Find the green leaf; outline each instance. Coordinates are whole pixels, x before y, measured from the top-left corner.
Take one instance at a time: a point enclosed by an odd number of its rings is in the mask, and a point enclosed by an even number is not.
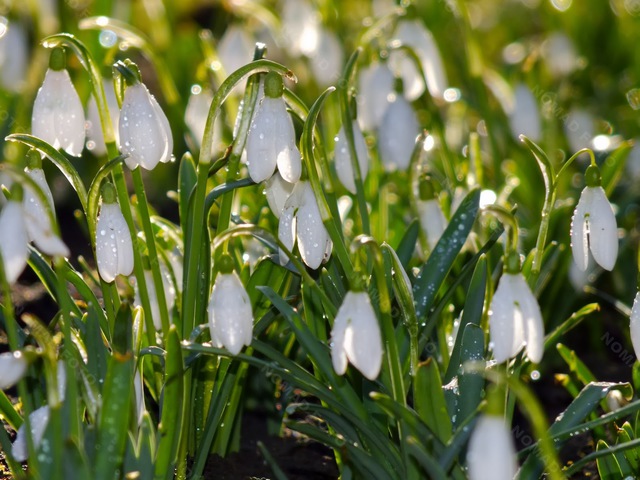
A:
[[[155,478],[173,478],[173,472],[176,461],[181,430],[184,380],[184,366],[180,341],[176,326],[172,325],[169,330],[166,344],[167,350],[165,362],[165,373],[160,418],[160,422],[158,426],[158,449],[156,453]]]
[[[601,480],[618,480],[624,477],[619,465],[614,455],[607,455],[597,459],[596,462],[599,475]],[[602,453],[610,448],[604,440],[599,440],[596,447],[596,452]]]
[[[419,365],[414,380],[415,384],[414,393],[415,408],[418,414],[432,432],[433,431],[437,438],[444,443],[448,442],[451,437],[452,431],[452,425],[447,408],[438,366],[431,358]]]
[[[396,250],[398,257],[405,268],[407,268],[415,250],[420,230],[420,225],[418,220],[414,219],[408,226]]]
[[[465,422],[465,420],[474,415],[482,399],[484,381],[483,376],[477,373],[464,371],[458,378],[459,392],[459,396],[457,404],[457,412],[455,424],[459,425]],[[473,362],[484,361],[484,331],[479,327],[472,323],[468,323],[464,329],[462,342],[460,359],[462,365],[468,362]]]
[[[195,164],[192,155],[187,151],[183,156],[180,162],[178,177],[179,211],[180,224],[182,231],[186,231],[187,224],[189,219],[188,212],[191,195],[195,187],[197,179],[197,174]]]
[[[585,385],[597,381],[597,379],[585,364],[581,361],[576,352],[563,345],[560,342],[557,346],[558,351],[569,367],[571,372],[575,374],[580,381]]]
[[[409,454],[415,458],[422,467],[429,478],[435,480],[440,479],[444,480],[448,478],[447,474],[433,457],[425,450],[421,441],[412,436],[407,438],[407,447]]]
[[[614,189],[621,177],[624,171],[627,159],[633,147],[633,141],[625,141],[608,156],[601,167],[601,173],[602,187],[604,188],[607,195],[611,195]]]
[[[419,319],[424,317],[432,306],[439,290],[464,244],[477,216],[479,206],[480,190],[476,188],[470,191],[456,211],[429,258],[421,270],[414,284],[413,291],[417,306],[416,310]]]

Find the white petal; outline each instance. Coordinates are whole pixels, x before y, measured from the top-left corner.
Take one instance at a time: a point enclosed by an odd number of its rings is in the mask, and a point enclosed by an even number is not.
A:
[[[9,388],[18,382],[26,373],[28,365],[27,362],[21,352],[7,352],[0,354],[0,390],[4,390]]]
[[[516,474],[517,466],[515,451],[511,434],[505,422],[501,417],[489,415],[483,415],[476,425],[469,442],[467,457],[470,480],[512,480]]]
[[[353,301],[347,292],[342,304],[339,309],[334,320],[333,328],[331,334],[331,349],[332,363],[335,371],[338,375],[342,375],[346,372],[348,360],[344,344],[345,336],[345,332],[350,319],[353,315]]]
[[[169,148],[170,139],[167,135],[165,120],[158,113],[157,102],[153,102],[152,98],[144,84],[137,84],[128,87],[125,91],[123,103],[118,126],[120,137],[122,153],[130,156],[126,159],[127,166],[132,169],[139,165],[148,170],[153,169],[161,159],[165,159]]]
[[[526,343],[526,349],[527,355],[533,363],[538,363],[542,360],[544,345],[544,326],[542,316],[539,305],[531,290],[521,274],[514,277],[514,282],[513,287],[523,318],[523,322],[524,339]]]
[[[13,201],[8,201],[0,214],[0,251],[2,255],[6,278],[10,285],[15,283],[27,264],[27,259],[29,254],[28,247],[28,239],[23,214],[23,209],[20,203]]]
[[[293,191],[294,184],[288,182],[283,179],[279,172],[276,172],[271,178],[266,181],[265,187],[265,191],[268,203],[271,210],[277,218],[279,218],[287,200]]]
[[[297,220],[296,230],[299,250],[304,263],[313,269],[317,269],[321,264],[324,258],[328,235],[323,223],[317,203],[311,185],[307,182],[301,182],[303,190],[303,198],[301,207],[299,208],[296,216]]]
[[[509,116],[509,122],[512,133],[515,139],[519,139],[519,135],[523,134],[532,140],[537,142],[541,139],[542,133],[541,121],[538,106],[535,97],[527,85],[521,83],[516,86],[514,92],[515,106],[514,110]]]
[[[143,416],[146,409],[144,401],[144,388],[142,376],[140,370],[138,369],[135,374],[134,379],[134,393],[135,397],[136,409],[138,421],[139,426],[142,422]]]
[[[133,270],[133,247],[127,224],[117,203],[103,203],[98,218],[96,228],[96,253],[99,273],[104,282],[112,282],[118,274],[129,276]]]
[[[311,3],[306,0],[285,0],[282,5],[282,35],[285,40],[284,44],[292,56],[308,55],[312,53],[316,50],[319,39],[320,22],[316,11]]]
[[[188,101],[185,113],[185,123],[191,131],[199,148],[201,144],[211,103],[213,99],[213,93],[208,89],[203,89],[195,84],[191,90],[191,94]],[[224,147],[222,136],[222,122],[220,118],[216,118],[214,122],[213,142],[213,152],[220,152]]]
[[[223,346],[234,355],[238,354],[244,345],[249,345],[252,337],[253,323],[253,315],[249,297],[237,274],[234,272],[229,274],[219,274],[214,284],[208,308],[210,329],[212,338],[218,347]]]
[[[592,194],[587,187],[582,192],[572,218],[571,231],[571,245],[573,257],[576,264],[581,271],[586,271],[589,261],[589,249],[588,226],[588,222],[590,214],[592,202]]]
[[[617,260],[618,246],[617,225],[614,212],[610,204],[602,187],[587,187],[592,193],[592,199],[590,215],[590,229],[589,236],[591,252],[597,263],[603,268],[607,270],[612,270]]]
[[[278,153],[276,149],[278,117],[281,113],[278,102],[266,96],[257,108],[253,118],[251,127],[249,131],[246,145],[247,161],[250,176],[254,182],[259,183],[269,178],[273,175],[276,166]]]
[[[369,380],[374,380],[379,374],[383,357],[382,343],[379,325],[367,292],[348,292],[345,298],[345,303],[351,296],[352,310],[345,333],[344,342],[344,349],[350,362]]]
[[[335,162],[336,172],[340,181],[348,191],[355,195],[356,191],[355,178],[349,147],[344,129],[342,125],[335,139]],[[368,173],[369,164],[368,153],[365,139],[356,121],[353,121],[353,129],[354,141],[361,177],[364,182]]]
[[[311,70],[315,81],[319,86],[324,87],[330,86],[340,79],[343,67],[344,59],[344,54],[341,42],[335,34],[327,29],[320,27],[319,32],[318,41],[315,49],[309,53]]]
[[[251,61],[254,49],[254,41],[247,35],[246,30],[236,25],[232,25],[227,28],[218,45],[217,52],[225,72],[227,76]]]
[[[300,205],[300,182],[294,188],[291,194],[287,200],[279,218],[278,235],[279,239],[289,251],[292,251],[295,244],[296,234],[296,212]],[[279,248],[279,258],[280,264],[284,266],[288,263],[289,259],[283,250]]]
[[[630,320],[630,334],[636,357],[639,357],[640,353],[640,290],[636,295],[631,311]]]
[[[49,420],[50,410],[48,406],[43,406],[33,411],[29,416],[29,418],[31,433],[35,449],[37,450],[41,442]],[[13,444],[12,451],[14,459],[19,462],[23,462],[27,460],[28,456],[27,441],[27,435],[24,423],[18,430],[16,438]]]
[[[276,121],[275,142],[276,160],[278,169],[284,180],[290,183],[295,183],[300,179],[301,173],[301,155],[296,145],[295,130],[290,116],[286,110],[286,106],[283,98],[273,99],[265,98],[264,100],[274,100],[274,117]]]
[[[571,40],[565,33],[555,32],[550,35],[543,47],[543,57],[551,74],[557,77],[570,74],[578,65],[578,56]]]
[[[34,104],[32,118],[32,131],[33,135],[45,140],[55,148],[61,148],[71,155],[79,156],[84,146],[85,134],[85,122],[83,108],[77,93],[66,70],[55,71],[50,69],[46,72],[44,81],[37,94]]]
[[[28,36],[24,27],[17,21],[11,20],[6,27],[6,30],[0,38],[0,83],[4,89],[14,92],[21,90],[25,83],[27,77],[26,73],[29,60],[29,49]]]
[[[167,118],[154,96],[150,96],[151,103],[156,113],[156,116],[159,120],[161,126],[164,133],[165,139],[165,150],[161,158],[160,157],[160,162],[165,163],[169,162],[172,158],[173,146],[173,139],[170,125]]]
[[[438,200],[434,198],[429,200],[417,200],[417,209],[420,216],[420,223],[427,240],[430,250],[433,250],[444,231],[447,225],[447,223]]]
[[[398,96],[394,102],[389,105],[384,115],[379,131],[379,145],[380,155],[384,165],[387,170],[392,170],[396,169],[405,170],[409,166],[415,144],[416,138],[419,132],[419,127],[415,113],[410,105],[402,96]]]
[[[515,340],[522,328],[515,325],[520,321],[516,317],[521,317],[515,306],[515,297],[513,289],[513,275],[505,273],[502,277],[494,294],[491,304],[489,314],[490,339],[493,346],[493,352],[496,362],[501,363],[511,358],[514,354],[514,348]]]
[[[583,109],[573,108],[563,119],[563,124],[565,132],[571,151],[576,152],[583,148],[587,148],[591,146],[591,141],[595,134],[594,119],[590,113]]]
[[[384,63],[377,63],[362,71],[360,75],[360,82],[359,109],[358,120],[363,130],[369,131],[373,131],[378,128],[389,103],[389,98],[393,95],[394,77],[386,62]]]

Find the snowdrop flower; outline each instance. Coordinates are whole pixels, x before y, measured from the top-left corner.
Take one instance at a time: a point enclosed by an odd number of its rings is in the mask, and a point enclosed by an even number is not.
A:
[[[40,445],[50,418],[50,407],[47,405],[34,410],[29,416],[29,421],[31,434],[36,451]],[[24,462],[28,459],[27,438],[27,433],[24,423],[18,430],[17,435],[12,447],[12,453],[15,460],[19,462]]]
[[[209,324],[212,341],[217,348],[225,347],[232,355],[237,355],[244,345],[250,345],[252,340],[253,324],[253,316],[251,302],[247,292],[240,279],[233,269],[233,260],[227,255],[220,260],[220,272],[215,281],[208,306]]]
[[[589,148],[595,133],[594,119],[592,115],[584,109],[574,108],[567,115],[563,122],[565,133],[570,149],[575,152],[585,148]]]
[[[296,144],[295,132],[292,120],[286,110],[286,105],[282,95],[284,87],[282,77],[273,71],[265,76],[264,86],[265,96],[254,114],[247,140],[247,162],[250,176],[254,182],[258,183],[268,179],[273,175],[276,167],[284,180],[290,183],[295,183],[300,179],[301,171],[301,156]]]
[[[369,66],[362,70],[360,74],[359,81],[358,110],[359,110],[358,121],[363,130],[368,131],[374,131],[380,126],[385,112],[389,104],[390,99],[394,97],[394,77],[386,62],[380,62]]]
[[[417,200],[417,208],[419,216],[419,220],[430,250],[433,250],[447,226],[447,222],[438,199],[434,197],[423,199]]]
[[[312,187],[308,181],[300,181],[296,185],[286,202],[279,220],[278,237],[288,250],[292,250],[297,240],[300,254],[304,263],[312,269],[317,269],[323,261],[329,257],[332,249],[332,242],[324,225]],[[288,261],[287,255],[280,251],[280,265],[285,265]]]
[[[22,204],[22,198],[23,192],[21,186],[16,184],[12,188],[12,198],[4,206],[0,214],[0,253],[2,256],[5,276],[9,284],[15,283],[27,264],[27,259],[29,254],[28,245],[28,237]]]
[[[63,48],[55,48],[51,54],[49,68],[46,73],[44,81],[37,94],[32,112],[32,131],[33,135],[42,139],[57,149],[61,148],[71,155],[80,156],[85,142],[85,121],[83,108],[78,95],[65,68],[66,64],[65,54]]]
[[[128,227],[116,198],[116,191],[111,183],[105,183],[102,188],[102,204],[96,227],[96,253],[99,275],[107,283],[113,282],[118,274],[127,276],[132,273],[134,264],[133,247],[132,241]]]
[[[517,258],[518,269],[507,268],[501,278],[492,300],[489,313],[489,322],[491,342],[493,343],[493,352],[496,362],[501,363],[515,356],[524,345],[527,356],[533,363],[539,363],[543,355],[544,329],[541,312],[537,301],[519,269],[519,258]],[[510,252],[514,257],[518,256],[517,252]]]
[[[0,389],[3,390],[7,389],[14,385],[26,374],[28,365],[27,361],[20,351],[14,352],[7,352],[0,354]]]
[[[286,202],[293,190],[295,185],[284,180],[278,171],[272,177],[265,182],[265,191],[268,203],[271,210],[277,218],[280,218],[282,210],[283,210]]]
[[[28,40],[27,33],[24,28],[19,22],[13,21],[9,22],[5,17],[0,17],[0,85],[5,89],[16,92],[20,90],[25,83],[28,60]]]
[[[144,274],[147,294],[149,298],[149,302],[151,306],[151,312],[145,312],[151,315],[155,329],[159,331],[162,330],[162,325],[160,307],[158,296],[154,280],[153,274],[150,268],[148,257],[144,257],[143,262],[145,263]],[[171,321],[171,310],[175,304],[176,294],[176,289],[170,272],[162,261],[160,264],[160,273],[165,300],[166,307],[169,312],[169,318]],[[136,283],[135,288],[135,294],[134,305],[139,306],[141,303],[139,287]]]
[[[542,138],[542,132],[541,119],[536,100],[533,94],[527,85],[521,83],[516,86],[514,93],[514,105],[512,110],[506,112],[509,119],[509,123],[513,137],[517,140],[522,133],[532,140],[537,142]]]
[[[311,71],[317,84],[321,86],[326,87],[337,81],[340,77],[342,72],[344,61],[344,54],[341,43],[335,33],[324,28],[320,28],[319,33],[318,42],[315,49],[309,55]]]
[[[218,56],[226,74],[229,75],[248,63],[252,61],[254,46],[254,42],[246,32],[246,30],[238,25],[231,25],[226,30],[219,42],[217,49]]]
[[[320,35],[320,24],[318,12],[313,7],[309,1],[305,0],[284,0],[281,13],[283,30],[282,32],[283,40],[283,44],[288,48],[291,55],[295,57],[302,55],[311,55],[316,50]]]
[[[64,257],[69,256],[70,252],[65,244],[54,231],[50,216],[39,195],[29,186],[25,185],[22,205],[28,237],[43,253],[53,256],[59,255]],[[35,182],[46,198],[47,204],[53,215],[55,222],[55,213],[52,194],[41,166],[41,158],[38,152],[31,150],[27,156],[29,165],[24,172]]]
[[[407,169],[410,163],[412,156],[416,138],[419,132],[419,125],[414,111],[402,94],[398,93],[395,99],[387,108],[383,117],[379,131],[379,144],[380,156],[384,165],[386,170],[393,170],[398,169],[403,170]]]
[[[566,34],[559,32],[555,32],[550,35],[543,45],[543,57],[550,72],[554,77],[562,77],[570,74],[578,67],[578,56],[572,41]]]
[[[351,152],[346,136],[345,130],[343,124],[335,138],[335,165],[338,178],[348,191],[354,194],[356,193],[355,176],[352,163]],[[360,175],[363,183],[368,173],[369,165],[368,152],[366,142],[357,122],[353,119],[352,126],[355,148],[360,171]]]
[[[419,19],[400,20],[394,34],[394,39],[413,49],[420,61],[426,79],[427,87],[432,97],[442,99],[448,84],[444,67],[438,47],[433,36]],[[420,97],[425,89],[424,81],[415,66],[413,60],[400,50],[393,50],[390,55],[389,61],[395,71],[401,75],[406,85],[406,97],[411,101]]]
[[[194,139],[197,143],[197,147],[200,148],[205,129],[209,111],[213,98],[213,94],[210,89],[202,87],[194,84],[191,88],[191,94],[189,98],[185,112],[185,123],[193,135]],[[223,149],[221,121],[218,119],[214,122],[213,145],[214,151],[218,151]]]
[[[338,375],[342,375],[346,372],[348,360],[369,380],[375,380],[378,376],[381,368],[383,352],[381,335],[378,322],[368,294],[363,291],[351,291],[346,294],[342,304],[336,315],[331,336],[331,351],[333,367]]]
[[[128,86],[125,91],[122,107],[118,124],[122,153],[129,156],[124,160],[131,171],[139,165],[148,170],[152,170],[160,162],[166,163],[171,160],[173,147],[173,140],[169,122],[154,96],[150,94],[147,88],[136,78],[127,77]]]
[[[613,210],[601,185],[600,173],[597,166],[592,165],[587,168],[585,176],[587,186],[583,190],[573,215],[571,229],[571,244],[574,261],[583,272],[587,269],[589,261],[589,255],[593,256],[594,260],[605,270],[612,270],[616,262],[618,249],[617,224]]]
[[[632,342],[633,347],[637,358],[640,358],[640,291],[636,294],[631,311],[630,318],[630,334]]]
[[[481,416],[476,425],[469,441],[468,451],[467,455],[469,476],[469,480],[512,480],[515,476],[518,467],[516,457],[515,449],[510,431],[503,418],[492,414],[486,414]]]
[[[86,127],[87,139],[87,149],[97,156],[102,156],[107,153],[100,117],[96,102],[93,94],[89,100],[87,111],[87,123]],[[119,136],[119,132],[117,128],[120,114],[120,109],[115,94],[113,82],[111,79],[103,78],[103,87],[107,104],[115,137],[116,145],[120,145]]]

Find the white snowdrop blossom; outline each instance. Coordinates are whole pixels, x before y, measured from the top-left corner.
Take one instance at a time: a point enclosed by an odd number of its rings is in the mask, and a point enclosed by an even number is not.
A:
[[[539,363],[543,357],[544,327],[541,312],[537,301],[521,273],[511,273],[505,272],[501,278],[492,300],[489,315],[490,338],[493,345],[493,352],[496,362],[501,363],[513,357],[525,346],[527,356],[533,363]]]
[[[481,415],[476,425],[469,441],[467,457],[469,476],[469,480],[512,480],[515,476],[518,467],[514,445],[510,430],[502,417],[495,415]]]
[[[351,157],[351,153],[344,128],[342,125],[339,131],[335,138],[335,165],[338,178],[348,191],[354,194],[356,193],[355,176]],[[369,157],[366,142],[357,122],[353,120],[352,125],[355,148],[361,176],[363,183],[366,178],[369,168]]]
[[[17,201],[12,199],[5,204],[0,214],[0,251],[2,258],[6,278],[9,284],[15,283],[27,264],[27,259],[29,254],[28,245],[28,237],[21,200]]]
[[[362,70],[359,78],[358,113],[358,120],[362,129],[366,131],[375,131],[380,125],[390,101],[394,96],[394,77],[389,67],[387,62],[380,62],[372,65]]]
[[[403,170],[407,169],[410,163],[417,135],[419,134],[419,126],[416,115],[411,106],[401,94],[398,94],[394,102],[389,105],[383,117],[379,131],[379,149],[381,158],[386,170],[393,170],[398,169]]]
[[[148,269],[144,269],[144,275],[147,294],[149,298],[149,302],[151,307],[151,315],[155,329],[159,331],[162,329],[162,320],[159,300],[152,271]],[[170,272],[162,261],[160,264],[160,276],[161,276],[166,308],[170,312],[175,303],[176,295],[176,289]],[[135,289],[135,294],[134,305],[138,306],[142,304],[138,285],[136,282]],[[168,317],[171,319],[171,312]]]
[[[579,108],[572,108],[563,121],[564,132],[571,151],[576,152],[584,148],[590,148],[592,140],[595,135],[595,122],[593,116],[586,110]]]
[[[599,186],[587,186],[583,190],[573,215],[571,229],[571,245],[574,260],[580,270],[587,270],[590,254],[598,264],[606,270],[612,270],[616,262],[618,250],[617,224],[612,207],[607,198],[603,188]]]
[[[265,182],[265,192],[269,206],[274,215],[279,218],[287,200],[293,191],[295,184],[285,181],[278,171],[272,177]]]
[[[103,200],[96,226],[96,253],[99,275],[107,283],[113,282],[118,275],[128,276],[132,273],[134,265],[134,257],[132,241],[128,227],[119,205],[115,198],[115,190],[112,185],[106,183],[103,192]]]
[[[186,107],[184,120],[186,125],[190,129],[199,149],[201,144],[203,138],[209,111],[213,98],[213,94],[210,89],[201,87],[198,85],[193,85],[191,89],[191,93]],[[224,147],[222,140],[222,124],[219,118],[214,121],[213,142],[213,151],[221,151]]]
[[[630,318],[630,334],[632,342],[633,347],[637,358],[640,358],[640,291],[636,294],[631,311]]]
[[[383,351],[380,328],[368,294],[364,291],[358,292],[349,291],[346,295],[336,315],[331,336],[331,352],[333,367],[337,374],[342,375],[346,372],[348,361],[366,377],[370,380],[374,380],[378,377],[382,363]]]
[[[29,49],[27,32],[21,23],[12,20],[9,23],[5,17],[0,17],[0,85],[5,89],[15,92],[19,91],[24,85],[27,77],[26,73],[29,59]]]
[[[441,100],[448,85],[443,62],[437,45],[433,36],[419,19],[399,21],[394,34],[394,39],[413,49],[420,61],[426,79],[427,87],[431,96]],[[406,86],[405,96],[412,101],[420,97],[424,91],[425,87],[424,81],[413,61],[406,53],[399,50],[393,50],[390,55],[389,62],[396,72],[401,75]]]
[[[514,101],[513,110],[505,112],[508,114],[510,128],[515,139],[518,140],[520,135],[523,134],[532,140],[538,142],[542,136],[542,128],[540,114],[536,100],[533,94],[527,85],[519,83],[514,90]]]
[[[572,41],[565,33],[559,32],[554,32],[548,37],[543,46],[543,58],[550,73],[555,77],[562,77],[570,74],[578,67],[578,55]]]
[[[7,352],[0,354],[0,390],[4,390],[9,388],[16,384],[26,373],[27,371],[28,364],[21,352],[17,351],[18,352]]]
[[[139,165],[148,170],[152,170],[160,162],[166,163],[171,160],[173,147],[173,138],[168,120],[154,96],[150,94],[146,86],[140,83],[136,83],[127,87],[125,91],[122,107],[120,114],[118,125],[122,153],[129,156],[124,160],[131,171]]]
[[[297,147],[294,126],[291,118],[287,112],[285,102],[282,96],[283,87],[281,75],[274,73],[269,73],[265,80],[265,96],[256,109],[248,135],[246,147],[248,168],[251,179],[257,183],[267,180],[273,175],[276,167],[284,180],[290,183],[295,183],[300,179],[302,166],[300,152]]]
[[[81,156],[85,141],[85,122],[83,106],[67,71],[64,67],[64,52],[60,49],[54,49],[51,56],[50,68],[46,72],[44,81],[37,93],[32,114],[32,134],[47,142],[57,149],[61,149],[74,156]]]
[[[447,226],[447,222],[439,202],[435,197],[427,200],[417,200],[417,208],[419,216],[419,220],[430,250],[434,249],[437,243]]]
[[[240,279],[235,272],[221,273],[216,278],[208,306],[209,324],[213,345],[219,348],[224,347],[235,356],[239,353],[244,345],[249,346],[252,340],[253,324],[253,316],[251,304],[248,294]]]
[[[25,224],[29,241],[34,242],[38,249],[47,255],[68,257],[70,254],[69,249],[54,231],[50,216],[41,199],[31,187],[25,184],[22,204]],[[25,172],[38,186],[46,198],[49,208],[52,212],[55,220],[55,213],[52,194],[46,180],[44,172],[41,167],[35,168],[26,168]],[[40,160],[39,153],[35,152],[29,153]]]
[[[87,149],[97,156],[101,156],[107,153],[101,122],[97,105],[94,96],[91,96],[88,103],[87,112],[86,135],[87,133]],[[114,132],[116,144],[119,148],[120,143],[118,125],[120,113],[120,109],[115,94],[113,82],[111,79],[103,78],[103,86],[112,126]]]
[[[319,209],[312,187],[308,181],[301,181],[297,183],[287,201],[279,219],[278,236],[284,245],[291,251],[297,241],[298,246],[303,262],[311,268],[316,269],[329,257],[332,249],[332,242],[322,220]],[[288,256],[280,250],[280,263],[284,266],[288,261]]]
[[[282,21],[282,31],[283,43],[289,51],[292,56],[297,57],[301,55],[311,55],[317,48],[320,35],[320,19],[317,11],[309,1],[305,0],[283,0],[281,15]]]
[[[318,42],[315,49],[309,55],[311,71],[316,82],[319,86],[326,87],[332,85],[340,78],[344,64],[344,54],[341,42],[335,33],[325,28],[321,27],[319,31]]]
[[[36,451],[40,445],[50,418],[50,409],[48,405],[34,410],[29,416],[29,421],[31,434]],[[27,433],[24,423],[18,430],[17,435],[12,447],[12,453],[15,460],[19,462],[24,462],[28,459],[27,438]]]
[[[238,25],[231,25],[226,30],[219,42],[217,50],[219,59],[226,74],[229,75],[248,63],[251,62],[254,49],[254,42],[246,32],[246,30]]]

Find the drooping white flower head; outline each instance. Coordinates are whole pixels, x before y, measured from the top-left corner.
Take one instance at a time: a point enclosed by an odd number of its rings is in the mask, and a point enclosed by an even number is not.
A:
[[[355,176],[351,158],[351,153],[344,128],[342,125],[339,131],[335,138],[335,166],[338,178],[348,191],[354,194],[356,193]],[[355,148],[361,176],[363,183],[366,178],[369,168],[369,157],[366,142],[357,121],[353,120],[352,125]]]
[[[48,405],[35,409],[29,416],[29,419],[31,434],[36,451],[40,445],[50,418],[50,409]],[[27,438],[27,433],[24,423],[18,430],[17,435],[12,447],[12,453],[15,460],[19,462],[24,462],[28,459]]]
[[[640,291],[636,294],[631,311],[630,318],[630,334],[632,342],[633,347],[637,358],[640,358]]]
[[[342,44],[335,33],[323,27],[319,29],[318,42],[315,49],[309,54],[310,65],[313,76],[317,84],[322,87],[326,87],[336,83],[340,78],[344,64],[344,54]]]
[[[317,48],[319,41],[321,27],[318,12],[308,0],[283,0],[281,10],[283,43],[291,55],[295,57],[302,55],[311,55]]]
[[[537,301],[521,273],[511,273],[505,272],[501,278],[492,300],[489,313],[490,338],[493,345],[493,352],[496,362],[501,363],[513,357],[525,346],[527,356],[533,363],[539,363],[543,357],[544,327],[541,312]]]
[[[109,283],[114,281],[117,275],[129,276],[132,272],[134,265],[133,245],[128,227],[116,198],[115,188],[109,183],[105,183],[102,189],[102,204],[96,226],[96,254],[99,274],[104,281]]]
[[[394,34],[394,39],[413,49],[419,59],[426,78],[427,87],[431,96],[441,100],[448,85],[446,73],[438,47],[433,36],[419,19],[404,19],[399,21]],[[396,73],[402,76],[406,87],[405,94],[410,101],[417,99],[424,92],[425,84],[413,61],[402,51],[395,50],[391,52],[389,60]]]
[[[514,90],[514,103],[512,111],[506,111],[509,119],[509,123],[513,137],[517,140],[522,133],[532,140],[538,142],[542,136],[542,130],[540,114],[536,100],[532,92],[526,84],[519,83]]]
[[[580,198],[573,215],[571,229],[571,245],[574,260],[580,270],[585,271],[589,263],[589,255],[593,256],[594,260],[603,268],[607,270],[612,270],[617,259],[618,247],[617,225],[615,215],[603,189],[600,185],[600,174],[598,168],[590,165],[585,176],[587,185],[582,192]]]
[[[591,113],[584,109],[580,108],[572,108],[569,112],[563,122],[564,132],[571,151],[576,152],[584,148],[589,148],[592,144],[592,140],[595,135],[595,122]]]
[[[209,111],[213,98],[213,94],[210,89],[202,87],[194,84],[191,88],[191,92],[185,112],[185,123],[192,133],[199,149],[200,148],[205,129]],[[219,151],[224,148],[222,141],[222,126],[220,119],[216,119],[214,123],[213,142],[213,152]]]
[[[398,93],[394,101],[388,105],[382,120],[379,130],[379,146],[380,156],[384,165],[386,170],[393,170],[398,169],[403,170],[407,169],[410,163],[415,144],[416,138],[419,132],[419,125],[414,111],[403,95]]]
[[[29,50],[27,32],[20,22],[16,21],[9,21],[4,17],[0,17],[0,85],[5,89],[15,92],[19,91],[23,86],[27,77],[26,73],[29,59]]]
[[[282,77],[273,71],[265,76],[265,95],[262,101],[256,109],[248,135],[246,148],[249,173],[253,181],[257,183],[264,181],[272,176],[277,166],[282,178],[289,183],[295,183],[300,179],[301,171],[301,156],[296,144],[295,132],[292,120],[286,110],[286,106],[282,96],[283,88]]]
[[[550,73],[555,77],[561,77],[566,76],[573,72],[578,67],[578,55],[572,41],[565,33],[559,32],[554,32],[548,37],[543,46],[543,57]]]
[[[319,208],[312,187],[308,181],[301,181],[297,183],[287,201],[279,219],[278,236],[282,243],[291,251],[297,241],[300,254],[304,263],[312,269],[316,269],[331,255],[332,243],[328,233],[323,223]],[[283,266],[289,261],[285,253],[280,251],[280,262]]]
[[[28,236],[25,222],[21,196],[22,192],[20,186],[14,186],[12,199],[5,204],[0,214],[0,250],[4,267],[6,278],[9,284],[15,283],[27,264],[27,259],[29,254],[28,245]]]
[[[438,199],[434,191],[432,181],[429,175],[425,175],[419,182],[418,187],[418,198],[416,205],[422,230],[427,240],[429,251],[433,250],[446,228],[447,222]]]
[[[251,62],[254,49],[254,42],[247,33],[246,29],[234,24],[228,27],[218,43],[217,51],[219,59],[226,74],[229,75],[248,63]]]
[[[390,101],[394,96],[394,77],[389,67],[387,62],[378,62],[363,69],[360,74],[359,81],[358,110],[358,120],[361,127],[364,131],[375,131],[380,125],[385,112]]]
[[[513,480],[518,468],[515,450],[511,433],[502,417],[489,414],[480,417],[470,438],[467,456],[469,480]]]
[[[278,171],[272,177],[265,182],[265,191],[268,203],[271,210],[276,217],[279,218],[287,200],[293,191],[295,185],[284,180]]]
[[[379,324],[367,292],[362,291],[358,292],[348,291],[341,306],[336,315],[331,336],[331,351],[333,367],[337,374],[342,375],[346,372],[348,361],[370,380],[375,380],[379,374],[382,362],[383,350]]]
[[[144,268],[144,275],[146,290],[151,308],[151,312],[144,312],[151,315],[155,329],[159,331],[162,329],[162,320],[159,299],[154,280],[153,273],[148,265]],[[169,312],[169,318],[171,321],[171,310],[175,304],[176,294],[176,288],[169,270],[164,262],[160,261],[160,273],[165,300],[166,307]],[[136,282],[135,287],[135,292],[134,305],[138,306],[142,305],[140,295],[139,286]],[[146,263],[149,262],[149,259],[145,257],[142,262]]]
[[[173,148],[173,138],[168,120],[154,96],[150,94],[145,85],[135,80],[127,79],[132,83],[126,88],[118,125],[122,153],[128,155],[125,161],[128,167],[133,170],[139,165],[148,170],[152,170],[160,162],[166,163],[171,160]]]
[[[98,109],[94,96],[92,95],[89,100],[87,110],[87,122],[86,126],[87,140],[86,147],[94,154],[98,156],[105,155],[107,152]],[[103,87],[111,121],[114,132],[116,144],[119,148],[120,143],[118,126],[120,113],[120,109],[115,94],[114,86],[112,80],[108,78],[103,78]]]
[[[14,352],[7,352],[0,354],[0,390],[5,390],[16,384],[26,374],[28,365],[27,361],[20,351]]]
[[[44,140],[57,149],[61,148],[71,155],[81,156],[85,141],[85,124],[84,111],[78,95],[65,68],[66,61],[63,48],[55,48],[51,53],[50,67],[46,72],[44,81],[37,94],[34,104],[32,115],[32,134]]]
[[[208,306],[209,324],[213,345],[219,348],[224,347],[234,355],[238,354],[244,345],[251,345],[253,329],[253,316],[251,302],[247,292],[239,277],[233,270],[233,264],[231,258],[227,257],[221,260],[222,268],[215,281]]]

